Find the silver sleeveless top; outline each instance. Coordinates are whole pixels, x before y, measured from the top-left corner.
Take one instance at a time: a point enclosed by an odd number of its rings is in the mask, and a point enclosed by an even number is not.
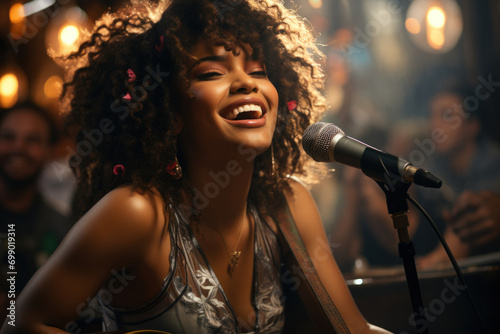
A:
[[[281,282],[281,248],[277,237],[265,221],[261,220],[254,206],[248,206],[255,223],[254,247],[253,300],[256,317],[255,323],[249,323],[247,319],[237,318],[222,288],[186,220],[176,208],[169,224],[169,229],[171,241],[170,270],[157,295],[148,302],[140,306],[128,309],[114,308],[108,304],[98,295],[103,317],[103,330],[135,330],[142,329],[161,330],[174,334],[187,333],[191,334],[226,333],[281,333],[284,325],[284,297]]]

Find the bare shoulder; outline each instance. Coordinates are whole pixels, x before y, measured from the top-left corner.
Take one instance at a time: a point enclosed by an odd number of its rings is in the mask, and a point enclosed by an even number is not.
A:
[[[103,252],[109,251],[110,254],[123,254],[123,259],[127,258],[132,261],[141,257],[140,251],[154,237],[158,235],[158,230],[165,227],[168,222],[165,211],[162,197],[154,190],[142,192],[133,189],[129,186],[122,186],[111,191],[95,204],[75,225],[67,235],[60,248],[71,254],[71,249],[86,249],[85,243]],[[123,265],[130,265],[130,263],[123,263]]]
[[[135,272],[137,277],[122,293],[114,295],[114,301],[122,301],[134,298],[132,284],[140,285],[146,280],[141,280],[140,268],[152,268],[164,259],[152,256],[160,244],[167,255],[169,251],[169,242],[162,242],[168,239],[167,233],[160,233],[168,222],[162,198],[155,191],[139,192],[128,186],[122,186],[110,192],[97,202],[86,214],[82,216],[69,232],[55,252],[33,277],[18,298],[17,319],[29,329],[23,332],[34,332],[35,325],[45,324],[63,329],[69,321],[78,317],[79,305],[85,304],[85,300],[97,293],[116,272]],[[168,270],[168,262],[161,270]]]
[[[139,191],[134,189],[130,186],[123,186],[113,190],[103,197],[88,213],[88,215],[103,215],[109,218],[109,222],[124,224],[128,227],[135,229],[148,229],[157,223],[164,220],[164,202],[162,198],[156,190]]]
[[[291,212],[300,230],[300,226],[304,224],[309,224],[313,221],[322,224],[321,219],[314,199],[307,187],[307,185],[298,179],[293,177],[288,180],[292,192],[285,192],[285,196],[287,200]]]

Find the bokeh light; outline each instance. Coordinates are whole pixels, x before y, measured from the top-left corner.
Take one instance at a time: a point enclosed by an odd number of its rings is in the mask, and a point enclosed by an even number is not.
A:
[[[51,99],[58,98],[61,92],[62,88],[63,81],[61,77],[57,75],[53,75],[46,80],[44,86],[44,93],[47,98]]]
[[[445,53],[451,50],[457,44],[462,32],[463,27],[461,10],[455,0],[414,0],[409,7],[406,15],[405,26],[411,37],[413,42],[420,48],[425,51],[433,53]]]
[[[0,79],[0,106],[3,108],[9,108],[16,104],[18,97],[19,87],[19,83],[18,79],[16,75],[12,73],[8,73],[3,75]]]
[[[24,8],[22,4],[18,3],[16,3],[12,5],[9,11],[9,18],[10,20],[13,24],[18,23],[23,21],[25,16],[24,12]]]
[[[323,5],[323,1],[321,0],[309,0],[309,2],[310,6],[316,9],[318,9],[322,7]]]
[[[59,34],[59,40],[64,44],[69,47],[73,46],[74,44],[78,39],[80,35],[79,31],[77,27],[73,25],[66,25],[61,28]]]
[[[408,18],[407,18],[405,22],[405,26],[408,32],[409,32],[412,34],[416,34],[420,33],[421,27],[419,21],[414,18],[410,17]]]
[[[445,13],[444,12],[442,8],[436,6],[432,6],[428,11],[427,16],[427,21],[430,26],[434,28],[440,28],[444,27],[446,19]]]

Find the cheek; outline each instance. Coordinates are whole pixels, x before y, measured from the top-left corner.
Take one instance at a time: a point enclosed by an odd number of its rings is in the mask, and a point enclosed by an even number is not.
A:
[[[28,151],[30,155],[38,160],[44,160],[49,157],[49,156],[51,152],[49,147],[44,145],[40,145],[36,144],[29,147]]]
[[[212,111],[216,110],[227,91],[217,85],[208,85],[202,84],[200,85],[193,85],[183,97],[181,101],[181,106],[182,114],[195,115],[199,117],[201,112],[207,115]]]
[[[271,107],[272,108],[277,110],[278,105],[279,101],[279,96],[276,87],[270,82],[269,82],[265,85],[265,89],[264,93]]]

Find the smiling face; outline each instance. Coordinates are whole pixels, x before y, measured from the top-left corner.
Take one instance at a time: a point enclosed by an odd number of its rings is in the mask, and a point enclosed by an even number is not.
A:
[[[40,116],[34,112],[29,110],[21,110],[17,111],[13,111],[4,118],[0,126],[0,175],[4,180],[10,184],[21,186],[30,184],[36,181],[40,171],[44,164],[50,156],[51,152],[50,137],[50,131],[47,122]]]
[[[445,140],[436,142],[436,152],[446,154],[453,154],[460,151],[469,143],[474,141],[479,132],[480,128],[478,120],[470,116],[464,108],[464,99],[460,96],[454,93],[441,93],[435,97],[431,103],[431,115],[430,120],[431,130],[440,129]]]
[[[187,160],[194,155],[198,157],[215,158],[232,154],[237,160],[238,148],[242,145],[253,150],[255,154],[260,154],[270,146],[276,123],[278,103],[278,94],[276,88],[268,79],[263,61],[252,58],[248,50],[238,49],[236,55],[222,47],[213,47],[204,42],[200,42],[189,52],[199,60],[192,64],[187,74],[190,81],[190,87],[185,91],[180,93],[180,112],[181,130],[179,136],[181,147]]]

